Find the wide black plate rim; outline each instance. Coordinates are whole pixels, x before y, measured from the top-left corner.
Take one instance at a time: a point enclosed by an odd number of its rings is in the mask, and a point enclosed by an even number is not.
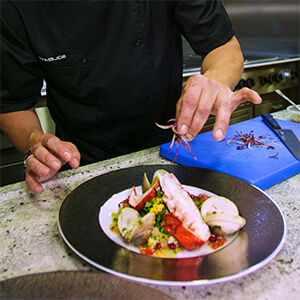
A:
[[[259,188],[238,178],[234,177],[230,175],[213,170],[186,166],[176,165],[176,168],[181,169],[181,168],[193,170],[201,170],[220,174],[223,176],[231,177],[236,181],[247,185],[264,195],[273,204],[280,214],[283,225],[281,239],[272,253],[258,263],[243,270],[235,274],[214,279],[203,279],[187,281],[177,281],[159,280],[141,277],[122,273],[97,263],[79,251],[68,239],[65,235],[63,227],[60,220],[65,202],[77,191],[81,189],[84,185],[89,184],[94,180],[112,173],[116,173],[121,171],[125,172],[127,170],[137,169],[140,167],[154,169],[167,168],[174,165],[157,164],[155,165],[146,165],[130,167],[110,171],[92,178],[81,184],[69,193],[64,200],[61,206],[58,217],[58,225],[59,231],[64,241],[73,252],[81,258],[93,266],[110,274],[118,276],[127,279],[142,283],[150,284],[174,286],[192,286],[207,285],[225,282],[228,281],[243,277],[260,269],[274,259],[278,254],[282,248],[286,240],[287,230],[286,221],[281,209],[278,205],[269,195]],[[105,199],[102,205],[107,201]]]

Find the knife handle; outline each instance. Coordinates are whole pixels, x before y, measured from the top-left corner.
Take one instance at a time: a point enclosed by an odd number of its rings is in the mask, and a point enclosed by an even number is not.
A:
[[[277,122],[273,117],[272,115],[264,113],[262,113],[261,116],[263,119],[271,129],[281,129],[280,125]]]

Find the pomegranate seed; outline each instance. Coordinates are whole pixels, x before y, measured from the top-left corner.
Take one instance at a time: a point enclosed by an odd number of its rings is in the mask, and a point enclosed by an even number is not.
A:
[[[214,242],[216,241],[216,236],[212,234],[209,238],[209,241]]]
[[[171,243],[167,245],[170,247],[168,248],[172,249],[176,249],[176,244],[175,243]]]

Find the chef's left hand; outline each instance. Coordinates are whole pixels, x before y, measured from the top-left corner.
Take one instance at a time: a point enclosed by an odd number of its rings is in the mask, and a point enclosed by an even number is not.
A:
[[[212,79],[199,74],[191,75],[185,84],[185,85],[181,96],[177,104],[176,110],[177,130],[187,138],[187,140],[192,140],[200,131],[207,120],[210,114],[216,115],[216,118],[213,130],[213,136],[215,140],[219,141],[223,139],[230,121],[231,113],[242,103],[248,101],[252,102],[254,104],[260,104],[262,100],[256,91],[247,88],[243,88],[235,92],[234,92],[228,87]]]

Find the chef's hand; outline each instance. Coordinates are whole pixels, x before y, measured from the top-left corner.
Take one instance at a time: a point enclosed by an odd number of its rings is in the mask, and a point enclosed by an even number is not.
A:
[[[200,131],[207,120],[210,114],[216,115],[216,118],[213,130],[213,137],[218,141],[222,140],[227,130],[232,112],[243,102],[249,101],[255,104],[259,104],[262,100],[257,92],[247,88],[243,88],[235,92],[226,86],[217,82],[217,81],[199,74],[197,74],[189,77],[189,78],[185,84],[181,97],[177,104],[176,110],[177,130],[187,138],[187,140],[192,140]]]
[[[32,152],[33,156],[29,157],[26,162],[26,174],[25,180],[27,185],[32,192],[39,194],[43,191],[43,186],[39,183],[47,180],[53,177],[59,170],[64,164],[69,163],[70,167],[76,169],[80,166],[80,154],[77,148],[73,143],[67,142],[62,141],[54,135],[50,134],[43,134],[40,138],[38,142],[32,147]]]

